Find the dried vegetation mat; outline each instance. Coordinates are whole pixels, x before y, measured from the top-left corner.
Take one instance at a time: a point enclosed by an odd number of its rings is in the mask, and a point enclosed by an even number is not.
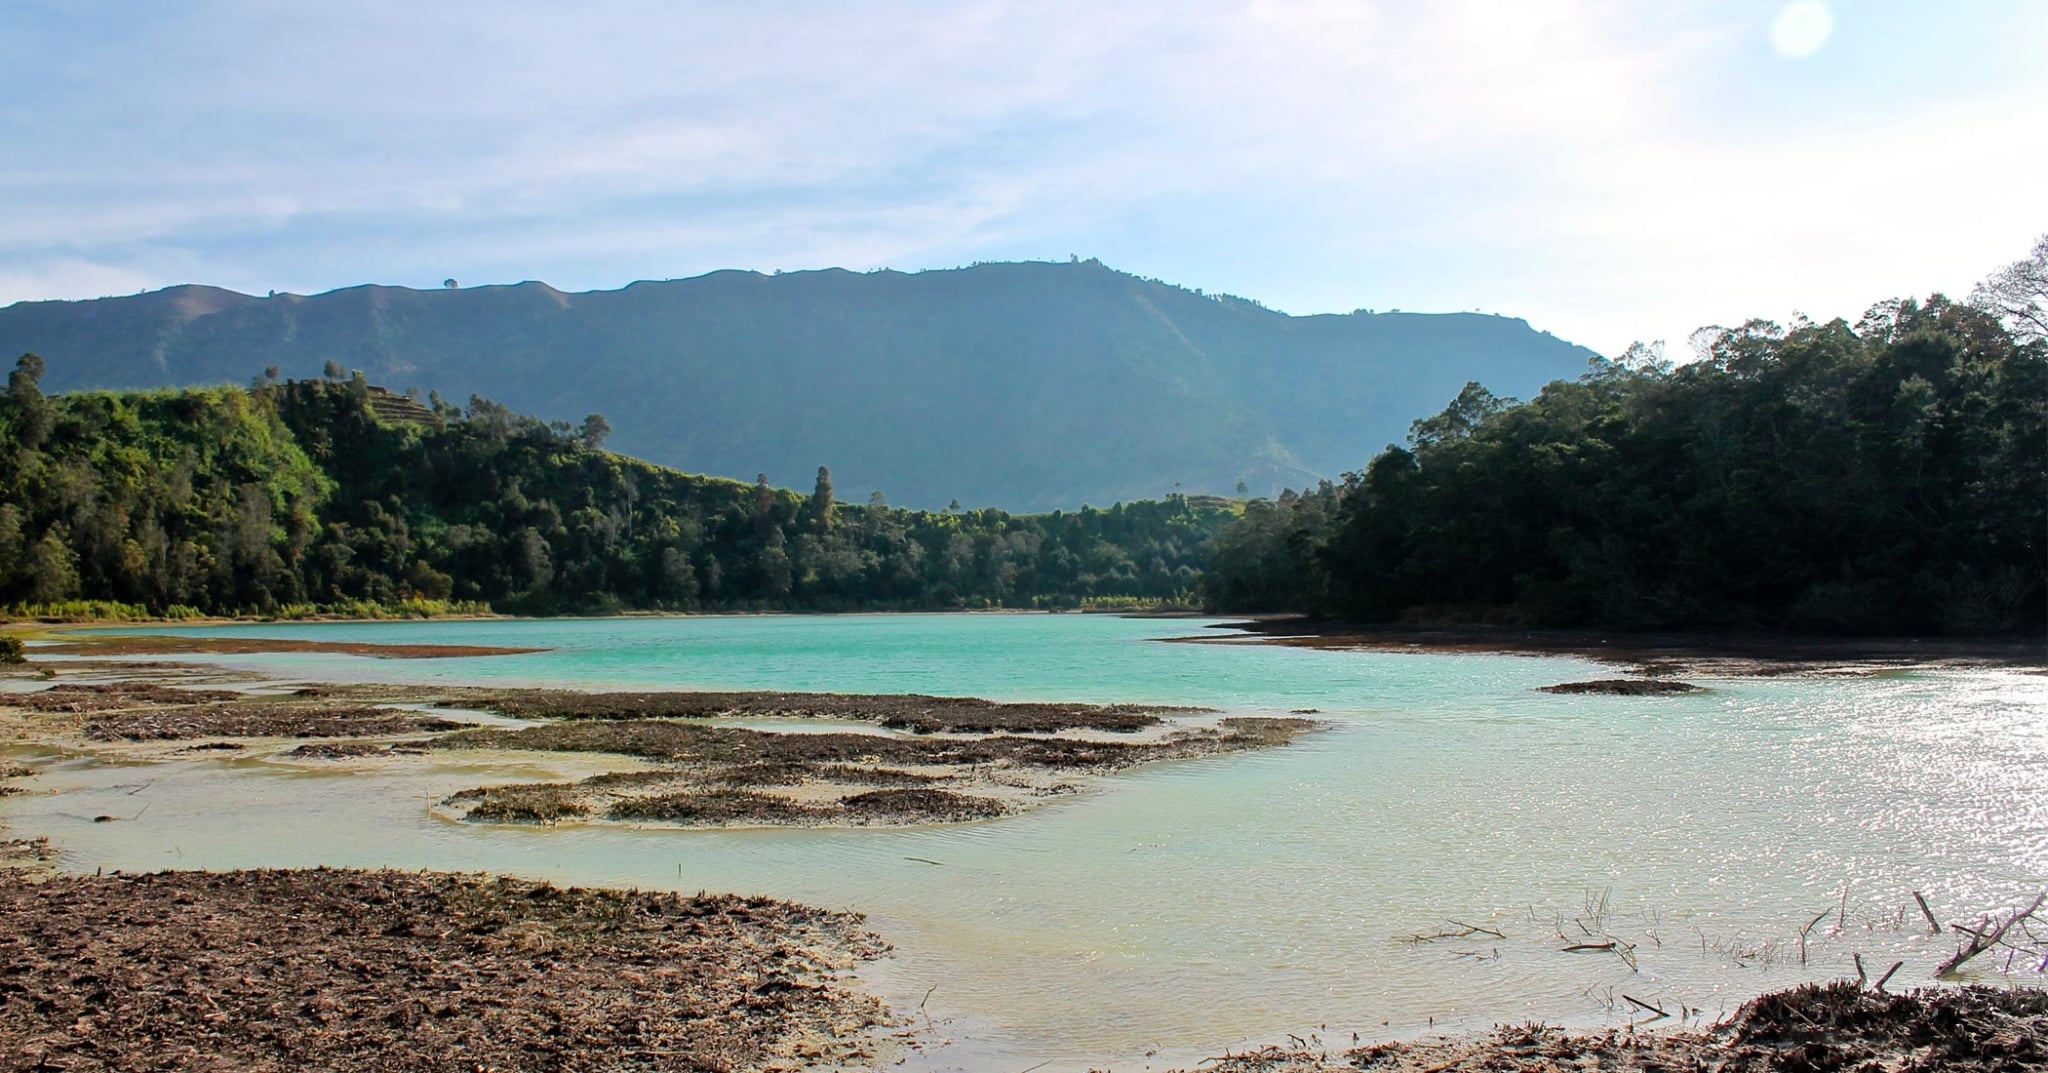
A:
[[[1471,1038],[1371,1045],[1339,1054],[1308,1050],[1269,1049],[1204,1063],[1202,1069],[1225,1073],[1333,1073],[1344,1069],[1393,1073],[1560,1073],[1597,1069],[1619,1073],[1937,1073],[2033,1073],[2048,1069],[2048,991],[1981,987],[1931,989],[1907,994],[1887,994],[1852,982],[1807,986],[1763,996],[1745,1005],[1731,1022],[1705,1030],[1664,1032],[1619,1030],[1580,1035],[1541,1025],[1513,1026]]]
[[[863,1066],[878,1059],[875,1029],[891,1022],[882,1003],[841,983],[836,974],[886,950],[857,916],[757,898],[567,889],[515,880],[432,873],[268,870],[56,878],[36,883],[0,882],[0,1069],[243,1070],[794,1070],[808,1065]]]
[[[430,715],[361,704],[342,704],[317,696],[265,696],[229,690],[178,687],[141,681],[106,684],[61,683],[43,691],[0,695],[0,705],[49,720],[55,717],[85,738],[96,741],[170,741],[210,737],[250,738],[257,737],[337,738],[412,734],[458,729],[466,724]]]
[[[127,750],[154,759],[215,753],[343,763],[445,750],[598,754],[632,758],[642,766],[572,781],[479,786],[444,799],[442,808],[470,821],[539,824],[587,820],[681,826],[788,825],[892,826],[985,819],[1012,813],[1078,789],[1072,778],[1150,763],[1283,745],[1314,725],[1300,718],[1226,718],[1193,727],[1164,717],[1201,709],[1066,703],[1004,703],[969,697],[789,693],[609,692],[311,684],[287,694],[257,694],[200,685],[141,681],[62,683],[38,691],[0,695],[0,736],[68,747],[186,742],[176,750]],[[531,725],[486,727],[418,710],[421,705],[492,711]],[[784,723],[788,731],[722,725],[735,717]],[[249,747],[249,739],[306,738],[294,747]],[[818,720],[865,725],[825,729]]]
[[[1092,738],[1008,735],[889,735],[857,732],[783,733],[666,719],[611,718],[554,722],[518,729],[474,729],[435,738],[435,747],[621,754],[657,762],[661,767],[602,774],[576,782],[481,787],[458,793],[443,803],[471,821],[547,823],[576,818],[691,826],[760,825],[902,825],[973,820],[1003,815],[1076,789],[1067,779],[1077,774],[1114,771],[1149,762],[1205,756],[1282,745],[1315,725],[1301,718],[1225,718],[1214,727],[1182,729],[1148,741],[1106,741]]]
[[[973,697],[944,697],[910,694],[851,694],[770,692],[678,692],[674,691],[590,693],[548,690],[515,690],[488,694],[467,703],[517,717],[551,720],[768,717],[854,720],[917,733],[1050,733],[1078,729],[1131,733],[1159,726],[1165,714],[1199,712],[1207,709],[1126,704],[1096,705],[1079,703],[999,702]]]

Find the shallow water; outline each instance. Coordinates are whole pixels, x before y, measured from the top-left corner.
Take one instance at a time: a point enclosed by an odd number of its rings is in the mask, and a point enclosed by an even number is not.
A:
[[[452,823],[429,810],[447,792],[487,781],[564,777],[621,763],[568,757],[508,773],[486,756],[370,764],[349,776],[311,765],[208,758],[144,768],[60,759],[37,782],[60,793],[0,799],[0,814],[17,828],[53,835],[73,869],[335,864],[496,870],[582,883],[746,890],[866,911],[903,955],[869,977],[905,1007],[919,1005],[960,1045],[919,1060],[933,1067],[1151,1066],[1314,1032],[1327,1041],[1536,1018],[1585,1024],[1627,1020],[1627,996],[1717,1016],[1756,992],[1802,980],[1852,974],[1853,953],[1877,971],[1904,958],[1898,982],[1920,984],[1952,944],[1928,936],[1909,895],[1920,889],[1947,919],[2012,905],[2048,884],[2048,678],[2004,671],[1710,681],[1706,694],[1651,698],[1545,695],[1536,686],[1614,673],[1584,660],[1511,656],[1339,653],[1256,645],[1162,645],[1155,638],[1203,633],[1204,623],[1077,616],[951,615],[356,624],[222,628],[269,635],[394,642],[548,644],[553,652],[422,662],[308,654],[204,659],[287,677],[971,694],[1001,698],[1190,703],[1258,713],[1317,707],[1329,728],[1282,750],[1149,767],[1019,818],[911,831],[670,831],[611,828],[501,829]],[[1632,969],[1615,951],[1562,952],[1593,933],[1634,944]],[[1408,937],[1460,930],[1449,919],[1503,933],[1420,942]]]

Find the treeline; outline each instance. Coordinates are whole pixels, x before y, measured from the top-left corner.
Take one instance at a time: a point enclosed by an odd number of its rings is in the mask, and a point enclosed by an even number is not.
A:
[[[1857,324],[1757,323],[1698,337],[1702,360],[1674,369],[1645,350],[1544,389],[1528,403],[1497,398],[1473,383],[1441,414],[1414,424],[1407,448],[1391,447],[1340,483],[1252,505],[1220,538],[1205,584],[1212,603],[1226,610],[1302,610],[1356,621],[1477,622],[1627,628],[1762,628],[1819,632],[1988,634],[2048,629],[2048,348],[2036,332],[2016,335],[1992,315],[1939,298],[1880,305]]]
[[[1026,517],[995,510],[928,512],[837,502],[823,468],[811,493],[681,473],[601,450],[606,424],[594,415],[580,426],[543,422],[475,397],[466,407],[409,401],[332,370],[325,380],[279,381],[271,371],[248,388],[42,395],[42,361],[30,354],[19,361],[0,409],[0,607],[60,606],[71,600],[117,601],[159,614],[479,609],[541,613],[647,609],[903,609],[1191,605],[1207,543],[1232,514],[1226,505],[1180,498]]]

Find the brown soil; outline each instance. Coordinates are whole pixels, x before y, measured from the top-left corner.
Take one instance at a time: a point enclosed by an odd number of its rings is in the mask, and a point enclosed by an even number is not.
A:
[[[856,1066],[876,1058],[872,1029],[890,1022],[882,1004],[837,982],[834,974],[884,950],[856,916],[756,898],[565,889],[513,880],[431,873],[266,871],[54,878],[38,883],[0,883],[0,1070],[792,1070],[809,1063]]]
[[[1569,695],[1586,694],[1633,696],[1659,696],[1704,692],[1703,688],[1689,683],[1662,678],[1656,679],[1605,679],[1567,683],[1539,687],[1538,692]]]
[[[1127,704],[1101,705],[1070,703],[1003,703],[968,697],[768,692],[590,692],[523,690],[492,694],[466,703],[513,716],[538,719],[593,720],[671,718],[787,717],[856,720],[919,733],[1051,733],[1064,730],[1087,729],[1129,733],[1160,725],[1162,714],[1204,710]]]
[[[1434,627],[1329,623],[1291,615],[1221,624],[1217,627],[1245,631],[1268,643],[1325,649],[1403,652],[1494,652],[1577,656],[1634,667],[1639,673],[1658,675],[1764,676],[1809,673],[1845,668],[1926,667],[2048,669],[2048,639],[1840,638],[1768,634],[1642,633],[1520,629],[1509,627]],[[1209,636],[1172,639],[1184,643],[1246,643],[1243,638]]]
[[[103,657],[178,654],[258,654],[288,652],[332,653],[395,659],[421,659],[488,656],[541,652],[543,648],[428,644],[387,644],[250,637],[190,636],[155,634],[102,634],[82,631],[64,633],[65,640],[31,649],[32,654]]]
[[[1541,1024],[1502,1028],[1482,1037],[1370,1045],[1334,1055],[1326,1051],[1268,1049],[1204,1064],[1202,1068],[1227,1073],[1333,1073],[1358,1069],[1394,1073],[1561,1073],[1594,1070],[1633,1073],[1692,1071],[1723,1073],[1935,1073],[2025,1073],[2048,1070],[2048,991],[1973,987],[1888,995],[1844,982],[1768,994],[1750,1002],[1729,1023],[1700,1031],[1612,1031],[1572,1035]]]
[[[35,876],[48,871],[56,859],[56,854],[47,837],[25,838],[0,837],[0,883],[8,882],[6,877],[12,874]],[[5,993],[7,985],[5,979],[0,979],[0,995]],[[0,829],[0,835],[4,835],[4,829]],[[4,1010],[4,1004],[0,1004],[0,1010]]]

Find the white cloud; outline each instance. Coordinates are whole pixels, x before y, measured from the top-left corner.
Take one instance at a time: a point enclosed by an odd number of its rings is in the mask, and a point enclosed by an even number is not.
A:
[[[91,298],[124,295],[162,285],[157,276],[148,272],[74,258],[55,258],[26,264],[12,265],[0,269],[0,302]]]
[[[1669,324],[1878,297],[1962,272],[1982,273],[2044,226],[2024,188],[2042,152],[1999,126],[2048,98],[2041,71],[2008,54],[2048,19],[1984,6],[1930,25],[1899,16],[1900,52],[1929,65],[1980,51],[1967,93],[1941,98],[1938,78],[1906,85],[1883,45],[1879,13],[1844,8],[1842,31],[1800,65],[1775,61],[1766,48],[1779,3],[1637,5],[1614,0],[1406,5],[1335,0],[1239,0],[766,6],[622,2],[572,9],[535,3],[295,7],[217,0],[152,11],[135,26],[64,26],[24,45],[1,89],[0,133],[15,147],[0,182],[0,302],[73,285],[85,293],[206,277],[232,285],[312,289],[361,281],[541,277],[572,288],[731,267],[961,263],[1002,252],[1087,253],[1195,286],[1235,290],[1297,312],[1369,306],[1503,310],[1608,351]]]

